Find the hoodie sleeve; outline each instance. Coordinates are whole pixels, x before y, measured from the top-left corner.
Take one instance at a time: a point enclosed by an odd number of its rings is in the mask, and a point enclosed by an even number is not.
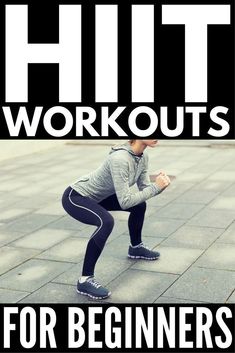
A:
[[[143,189],[142,191],[136,192],[131,192],[129,185],[129,164],[128,160],[118,158],[115,156],[110,159],[110,168],[113,182],[116,194],[120,205],[123,210],[127,209],[145,201],[150,198],[156,196],[161,191],[156,184],[151,184]]]
[[[143,170],[140,175],[137,181],[137,185],[139,190],[141,191],[147,187],[149,187],[151,184],[148,172],[148,155],[146,154],[144,158],[145,158],[145,162],[144,165]]]

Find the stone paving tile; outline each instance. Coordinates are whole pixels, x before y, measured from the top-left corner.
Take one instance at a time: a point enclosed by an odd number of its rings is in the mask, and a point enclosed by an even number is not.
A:
[[[34,196],[36,198],[38,194],[42,194],[45,190],[45,186],[40,183],[38,183],[34,185],[34,181],[32,186],[31,184],[29,188],[29,183],[27,186],[19,188],[19,189],[15,191],[15,195],[22,197],[32,197]]]
[[[0,247],[8,244],[23,236],[25,235],[23,233],[15,232],[6,232],[0,231]]]
[[[39,166],[41,166],[41,162],[43,165],[43,162],[48,161],[49,161],[53,162],[52,151],[49,151],[51,152],[47,155],[43,152],[39,152],[35,153],[25,156],[15,158],[14,161],[15,164],[26,169],[27,168],[34,168],[39,170],[40,172],[41,170]]]
[[[187,160],[177,159],[175,160],[171,163],[167,165],[167,168],[171,168],[172,167],[177,169],[184,170],[189,169],[195,166],[196,164],[195,160]]]
[[[58,195],[62,196],[64,192],[69,186],[70,184],[76,180],[77,180],[78,176],[74,174],[71,174],[70,171],[69,172],[65,166],[64,174],[61,174],[61,177],[58,179],[53,181],[55,182],[51,185],[50,186],[50,192],[54,193],[53,189],[59,189]],[[53,180],[54,173],[48,178]]]
[[[16,190],[17,189],[21,188],[26,186],[26,182],[18,180],[7,180],[3,182],[0,185],[0,191],[8,192],[9,191],[11,192]]]
[[[6,210],[10,207],[19,208],[17,205],[16,207],[16,203],[19,202],[20,198],[13,195],[14,194],[6,193],[1,193],[0,198],[0,208],[1,212],[4,212]],[[22,203],[22,208],[27,208]]]
[[[229,185],[232,185],[232,182],[227,181],[227,182],[216,180],[210,180],[206,179],[206,180],[201,181],[193,187],[193,190],[199,190],[199,192],[204,191],[219,192],[217,191],[222,192],[228,189]]]
[[[230,303],[231,303],[235,304],[235,290],[229,298],[227,302]]]
[[[203,251],[198,249],[167,247],[161,245],[155,249],[160,252],[161,256],[160,256],[159,260],[153,261],[137,261],[132,267],[133,269],[150,271],[166,273],[177,274],[181,274],[187,270],[187,268],[191,266],[202,253]]]
[[[121,235],[127,232],[128,232],[128,225],[127,221],[122,221],[116,220],[115,214],[114,217],[115,222],[114,227],[111,234],[110,235],[108,239],[109,240],[111,241],[115,239]],[[129,214],[128,215],[129,217]]]
[[[235,178],[235,171],[229,171],[221,170],[212,174],[208,179],[209,180],[217,180],[227,182],[229,181],[234,182]]]
[[[68,183],[60,183],[60,184],[50,188],[50,193],[58,195],[61,195],[62,196],[66,188],[69,186]],[[69,184],[74,181],[72,179]]]
[[[69,185],[65,186],[67,187],[72,183],[76,181],[80,176],[85,175],[89,173],[94,170],[92,166],[93,166],[93,163],[89,162],[89,166],[79,165],[74,165],[69,167],[65,169],[64,173],[61,174],[61,180]],[[57,185],[59,185],[58,183]]]
[[[45,182],[46,187],[46,191],[45,192],[52,195],[53,197],[57,197],[59,203],[62,204],[61,200],[64,192],[68,187],[71,183],[71,182],[75,181],[75,178],[72,178],[68,176],[68,174],[67,173],[65,177],[61,176],[60,179],[54,181],[53,185],[50,185],[50,183],[48,188],[48,183]],[[54,191],[58,190],[57,191],[57,192]]]
[[[222,234],[224,230],[222,229],[202,227],[183,225],[174,233],[165,240],[162,244],[163,246],[178,247],[182,247],[200,249],[206,249]]]
[[[1,289],[0,287],[0,303],[8,304],[9,303],[15,303],[27,296],[29,294],[28,292],[18,291],[11,290],[7,289]]]
[[[43,192],[50,192],[50,189],[54,187],[56,182],[60,181],[60,184],[63,185],[65,184],[63,180],[60,180],[60,179],[56,181],[54,179],[49,176],[47,179],[40,181],[41,186],[42,184]],[[60,200],[62,196],[61,194],[60,194],[57,195],[60,196]],[[59,202],[60,204],[62,203],[60,202]]]
[[[228,162],[230,163],[227,163],[224,167],[223,166],[224,170],[229,171],[235,171],[235,167],[234,163]]]
[[[11,174],[4,172],[4,174],[0,174],[0,183],[2,183],[6,181],[13,180],[15,176],[12,174]]]
[[[217,240],[218,244],[220,242],[224,243],[235,244],[235,222],[233,222],[226,230]]]
[[[130,243],[130,238],[129,234],[125,234],[123,235],[118,237],[114,240],[107,244],[104,249],[104,254],[112,255],[113,258],[119,258],[123,259],[127,257],[129,245]],[[143,237],[143,241],[148,247],[153,248],[157,246],[159,244],[164,240],[164,238],[154,237]]]
[[[14,231],[25,232],[30,233],[39,229],[57,220],[58,216],[47,215],[35,214],[30,214],[30,215],[22,217],[19,219],[13,222],[8,224],[5,228],[5,230],[12,231],[10,230]]]
[[[212,209],[218,209],[234,211],[234,216],[235,214],[235,196],[230,196],[224,197],[226,196],[219,196],[215,201],[211,203],[209,207]]]
[[[39,152],[31,154],[22,156],[21,156],[14,158],[14,164],[17,165],[26,167],[29,166],[33,166],[37,167],[38,164],[44,160],[46,156],[45,155],[43,152]],[[48,157],[47,155],[47,159],[52,157]]]
[[[129,212],[121,211],[109,211],[109,212],[114,218],[116,222],[116,220],[121,221],[128,221],[129,216],[130,214]]]
[[[158,212],[158,217],[163,218],[169,218],[187,220],[194,216],[197,213],[205,206],[201,204],[186,203],[182,203],[172,202],[171,204],[164,207]]]
[[[67,239],[45,251],[38,256],[39,259],[43,259],[59,261],[71,262],[76,263],[81,260],[84,256],[87,244],[87,240],[83,238],[71,238],[71,237]]]
[[[152,303],[178,278],[177,275],[158,273],[151,272],[145,271],[138,271],[130,269],[121,274],[121,275],[108,285],[109,291],[111,289],[112,295],[109,301],[116,303]]]
[[[235,183],[231,183],[233,184],[229,184],[231,185],[225,189],[221,195],[224,196],[235,196]]]
[[[19,160],[18,162],[16,158],[16,160],[14,160],[15,165],[15,169],[14,170],[10,172],[15,178],[19,178],[23,180],[24,180],[24,177],[29,175],[31,174],[35,174],[40,173],[43,167],[44,166],[28,166],[23,164],[19,164]],[[28,183],[26,179],[25,181]]]
[[[16,220],[16,219],[26,215],[30,213],[30,211],[29,209],[15,208],[9,208],[11,209],[6,209],[6,210],[1,212],[0,215],[0,221],[6,223],[6,222],[10,222]]]
[[[129,260],[127,257],[122,259],[116,258],[111,255],[113,254],[107,254],[107,250],[106,252],[105,249],[101,256],[98,260],[96,267],[95,274],[96,279],[102,283],[102,285],[106,285],[117,277],[123,272],[129,268],[133,265],[133,261]],[[83,261],[79,262],[81,263],[75,265],[70,269],[57,277],[52,281],[58,283],[74,285],[77,283],[78,279],[81,275],[83,263]]]
[[[184,203],[192,203],[207,204],[211,202],[219,193],[218,192],[208,191],[202,190],[204,191],[194,190],[189,190],[179,197],[177,199],[177,203],[181,202]]]
[[[47,228],[56,229],[64,229],[78,231],[83,229],[87,226],[80,222],[79,222],[71,217],[66,215],[66,216],[60,218],[56,221],[47,225]]]
[[[8,175],[12,173],[13,170],[15,173],[16,168],[17,170],[17,165],[15,163],[18,159],[13,159],[9,164],[9,160],[4,161],[0,163],[1,169],[1,174],[6,174],[7,171]],[[14,162],[13,164],[12,162],[13,160]]]
[[[82,303],[86,303],[87,301],[86,297],[77,294],[75,286],[53,283],[48,283],[33,293],[27,296],[27,297],[20,301],[20,303],[66,303],[71,304]]]
[[[199,173],[195,172],[195,171],[194,167],[192,171],[185,171],[178,176],[178,178],[180,181],[181,182],[187,182],[194,183],[194,184],[199,182],[207,177],[209,172]]]
[[[40,253],[36,250],[28,249],[18,249],[13,247],[5,246],[0,248],[0,274],[4,274],[3,273],[8,271],[12,268],[17,266],[22,263]],[[0,288],[1,286],[1,276],[0,278]]]
[[[71,231],[59,230],[46,229],[42,229],[40,230],[35,232],[28,235],[22,237],[22,238],[11,243],[11,246],[13,246],[21,248],[31,248],[35,249],[44,250],[49,248],[62,241],[71,235]]]
[[[49,175],[46,172],[47,172],[45,169],[45,172],[39,172],[38,170],[37,173],[31,173],[24,176],[24,180],[27,180],[29,182],[37,182],[41,183],[42,181],[47,180],[49,179]],[[52,181],[53,183],[53,180]]]
[[[49,204],[45,207],[41,208],[37,211],[36,210],[35,214],[39,213],[41,214],[54,215],[63,216],[65,215],[65,211],[62,206],[61,202],[57,201]]]
[[[234,289],[235,283],[235,272],[228,271],[222,270],[208,269],[195,267],[192,267],[182,275],[164,294],[164,295],[169,297],[190,300],[200,301],[212,303],[224,303],[231,294]]]
[[[57,276],[70,268],[71,264],[62,262],[58,262],[50,261],[36,259],[32,259],[19,266],[5,274],[0,277],[0,288],[10,289],[14,290],[32,292],[39,288],[43,285],[49,282]]]
[[[156,216],[155,215],[157,216],[158,213],[161,208],[161,206],[157,207],[159,206],[150,206],[148,205],[146,210],[145,217],[145,222],[149,221],[147,219],[152,216]]]
[[[211,162],[211,158],[215,158],[211,156],[208,160],[208,158],[204,161],[203,162],[199,160],[196,161],[199,163],[200,163],[200,173],[206,173],[206,174],[210,173],[210,174],[217,171],[218,169],[218,164],[215,164],[213,160],[213,162]],[[196,168],[191,168],[191,170],[194,169]]]
[[[46,170],[48,172],[46,173],[51,173],[56,175],[57,174],[63,173],[66,170],[64,164],[62,166],[60,163],[55,165],[49,166],[48,166]]]
[[[45,207],[45,205],[54,201],[57,201],[58,197],[57,195],[47,194],[49,193],[44,193],[43,195],[41,194],[37,195],[37,197],[31,197],[19,198],[18,196],[18,199],[14,206],[15,207],[20,207],[32,209],[37,209]]]
[[[148,200],[148,205],[153,206],[153,207],[155,206],[159,207],[160,205],[161,207],[166,205],[177,198],[179,194],[177,193],[170,192],[170,189]]]
[[[186,222],[182,220],[166,219],[160,219],[162,220],[157,219],[158,215],[155,216],[150,216],[145,222],[143,228],[142,234],[147,237],[149,236],[166,237],[167,237],[174,232],[179,228]]]
[[[216,162],[220,163],[225,166],[233,160],[234,160],[234,144],[232,148],[226,148],[226,149],[220,146],[219,147],[218,149],[216,145],[213,145],[215,146],[211,146],[216,149],[216,154],[214,155],[216,158]]]
[[[195,265],[199,267],[211,268],[216,269],[221,269],[235,271],[235,245],[229,244],[215,243],[196,261]]]
[[[20,161],[17,157],[14,161],[15,167],[15,169],[10,172],[13,173],[18,176],[28,176],[32,174],[36,174],[39,173],[39,175],[42,171],[46,171],[45,170],[44,166],[39,163],[41,162],[39,162],[35,164],[25,164],[24,161]]]
[[[208,208],[205,208],[201,211],[191,219],[188,223],[188,225],[192,225],[205,227],[226,228],[235,220],[235,216],[234,212],[229,211],[212,209]]]
[[[182,169],[177,169],[173,167],[175,166],[167,166],[164,168],[164,172],[165,171],[167,175],[171,176],[176,177],[182,173]]]
[[[175,298],[168,297],[163,295],[164,296],[159,297],[154,303],[159,304],[189,304],[187,303],[194,304],[200,304],[204,302],[190,300]]]
[[[73,230],[73,231],[70,230],[72,238],[73,237],[82,238],[86,238],[87,240],[88,241],[97,228],[98,227],[94,226],[84,225],[84,228],[76,231]]]
[[[114,213],[114,225],[111,235],[110,233],[109,240],[111,241],[117,237],[127,232],[128,232],[128,218],[127,220],[123,221],[116,218],[116,213]],[[124,213],[128,215],[128,217],[129,219],[129,212],[126,212]]]

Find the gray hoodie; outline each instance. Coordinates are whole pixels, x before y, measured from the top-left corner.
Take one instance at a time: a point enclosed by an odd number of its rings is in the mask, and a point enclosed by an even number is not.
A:
[[[75,190],[82,195],[90,198],[97,202],[99,202],[108,197],[116,193],[120,206],[124,210],[143,202],[150,198],[155,196],[162,191],[156,184],[150,182],[148,174],[148,156],[146,152],[139,156],[133,152],[129,143],[126,143],[121,145],[112,147],[111,151],[101,166],[93,172],[81,177],[74,183],[70,186]],[[138,192],[131,192],[130,187],[136,183],[139,190]]]

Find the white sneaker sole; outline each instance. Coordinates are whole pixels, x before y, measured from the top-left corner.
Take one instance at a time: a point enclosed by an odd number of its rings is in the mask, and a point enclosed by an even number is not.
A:
[[[150,261],[159,259],[160,255],[155,257],[150,257],[152,258],[148,257],[141,256],[137,256],[129,255],[128,253],[128,258],[135,259],[140,259],[149,260]]]
[[[110,292],[105,296],[101,297],[97,297],[92,295],[88,293],[82,292],[77,289],[76,288],[77,293],[82,295],[87,296],[91,298],[96,300],[100,300],[108,298],[111,294],[111,292]]]

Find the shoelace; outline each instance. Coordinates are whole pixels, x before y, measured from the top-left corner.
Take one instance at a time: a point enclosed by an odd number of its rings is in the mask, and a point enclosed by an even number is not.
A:
[[[101,284],[98,282],[93,278],[90,278],[86,281],[88,282],[93,286],[98,289],[100,286],[101,288]]]
[[[142,243],[138,246],[141,247],[147,250],[152,250],[150,248],[146,246]]]

